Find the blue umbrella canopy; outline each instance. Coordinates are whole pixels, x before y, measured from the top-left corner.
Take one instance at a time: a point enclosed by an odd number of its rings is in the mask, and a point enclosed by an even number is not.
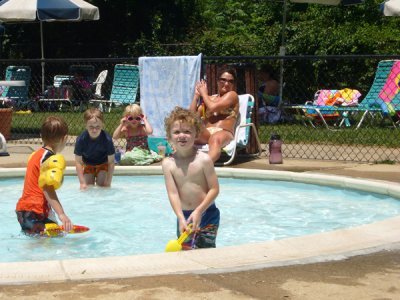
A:
[[[43,22],[75,22],[87,20],[99,20],[99,9],[95,6],[83,0],[0,0],[0,23],[13,23],[39,21],[40,23],[41,51],[41,58],[44,59],[43,30]],[[44,88],[44,67],[42,67],[42,91]]]
[[[94,20],[99,20],[99,11],[97,7],[83,0],[2,0],[0,3],[0,22],[13,22],[36,21],[34,20],[43,21],[71,21]]]

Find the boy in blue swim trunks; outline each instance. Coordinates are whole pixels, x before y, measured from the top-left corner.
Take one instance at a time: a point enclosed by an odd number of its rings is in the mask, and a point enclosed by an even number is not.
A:
[[[90,108],[84,112],[84,120],[86,124],[86,130],[77,138],[74,153],[75,155],[76,169],[80,184],[80,189],[83,190],[87,189],[88,185],[95,185],[105,187],[110,187],[115,166],[114,162],[115,150],[112,138],[107,132],[103,130],[104,122],[102,112],[95,108]]]
[[[188,226],[192,222],[193,229],[193,233],[187,238],[182,246],[184,250],[199,248],[212,248],[216,247],[216,237],[219,225],[220,217],[220,213],[214,202],[219,192],[219,185],[213,162],[207,154],[197,150],[194,144],[201,130],[201,120],[197,117],[195,113],[183,108],[176,107],[165,120],[165,127],[168,140],[172,145],[175,151],[172,155],[163,159],[162,166],[168,195],[171,206],[177,217],[177,222],[178,226],[177,233],[178,237]]]

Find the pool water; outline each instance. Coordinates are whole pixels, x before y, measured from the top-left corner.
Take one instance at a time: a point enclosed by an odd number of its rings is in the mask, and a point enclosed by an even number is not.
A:
[[[92,188],[86,191],[79,191],[78,177],[66,176],[63,185],[57,192],[67,214],[75,224],[89,226],[91,231],[80,234],[71,234],[63,238],[31,238],[22,234],[15,213],[15,205],[22,192],[23,178],[0,179],[0,216],[2,223],[0,230],[0,262],[50,260],[159,253],[163,252],[167,242],[172,239],[176,239],[176,219],[168,201],[162,176],[114,176],[112,189]],[[400,201],[383,195],[366,193],[358,191],[282,181],[254,180],[220,178],[220,194],[216,202],[221,212],[221,221],[217,241],[217,247],[280,239],[327,231],[370,223],[392,217],[400,214]]]

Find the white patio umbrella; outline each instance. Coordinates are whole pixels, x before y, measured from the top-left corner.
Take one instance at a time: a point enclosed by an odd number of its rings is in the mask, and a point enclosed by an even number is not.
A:
[[[0,3],[0,23],[13,23],[39,21],[40,25],[41,51],[41,58],[44,59],[43,24],[43,22],[70,22],[88,20],[99,20],[99,9],[95,6],[83,0],[2,0]],[[42,62],[42,93],[44,90],[44,62]]]
[[[387,16],[400,16],[400,0],[386,0],[388,1],[384,1],[381,5],[381,9],[384,15]]]

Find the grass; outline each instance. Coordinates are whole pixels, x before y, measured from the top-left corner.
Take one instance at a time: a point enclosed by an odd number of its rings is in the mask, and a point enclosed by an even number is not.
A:
[[[12,127],[12,133],[20,134],[35,135],[39,136],[40,130],[41,125],[45,119],[49,116],[60,116],[64,118],[69,126],[69,135],[77,136],[82,133],[85,129],[85,125],[82,112],[36,112],[29,114],[13,114]],[[108,113],[103,114],[105,126],[105,130],[111,134],[119,124],[120,120],[122,116],[122,109],[117,108]]]
[[[300,144],[317,144],[350,145],[381,146],[392,148],[400,147],[400,130],[382,126],[368,127],[363,127],[357,130],[353,127],[340,129],[336,131],[332,131],[322,127],[316,129],[309,126],[307,127],[301,124],[278,124],[276,125],[262,125],[259,129],[259,135],[262,143],[268,143],[272,133],[278,133],[285,143]],[[50,115],[61,116],[66,120],[69,126],[69,134],[77,136],[85,130],[85,126],[82,112],[36,112],[29,114],[13,114],[12,129],[12,133],[20,135],[35,136],[39,137],[40,127],[45,118]],[[122,108],[115,108],[109,113],[104,113],[105,129],[111,135],[118,125],[122,116]]]
[[[336,131],[328,130],[322,127],[316,129],[311,127],[307,127],[301,124],[279,124],[277,125],[262,125],[259,129],[259,134],[261,141],[265,142],[269,141],[271,134],[276,133],[280,135],[282,140],[286,143],[301,144],[321,144],[344,145],[384,146],[385,147],[400,147],[400,130],[386,127],[366,127],[355,130],[355,127],[340,129]]]

